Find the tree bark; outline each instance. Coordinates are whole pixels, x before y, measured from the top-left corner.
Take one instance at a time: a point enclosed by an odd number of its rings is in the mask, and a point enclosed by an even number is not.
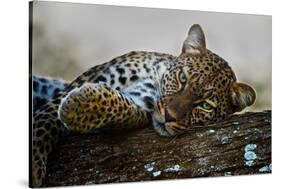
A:
[[[50,154],[47,169],[47,175],[44,186],[84,185],[84,184],[125,182],[182,178],[238,175],[267,173],[271,173],[271,111],[262,111],[264,112],[248,113],[231,116],[225,120],[214,124],[202,127],[198,127],[180,136],[171,138],[159,136],[152,128],[146,128],[136,131],[126,132],[115,134],[105,133],[107,134],[77,135],[73,134],[64,138],[59,144],[57,148]]]

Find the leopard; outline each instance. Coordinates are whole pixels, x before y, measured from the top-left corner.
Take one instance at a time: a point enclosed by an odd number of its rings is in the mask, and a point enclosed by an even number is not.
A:
[[[234,72],[227,62],[218,55],[207,49],[205,35],[202,28],[199,24],[195,24],[190,27],[187,36],[183,43],[181,53],[177,56],[158,52],[138,51],[133,51],[115,58],[105,63],[94,66],[83,73],[52,96],[34,112],[32,123],[33,128],[32,141],[32,187],[44,186],[44,179],[46,175],[47,158],[58,142],[71,131],[81,134],[101,129],[115,129],[128,130],[151,126],[160,136],[172,137],[184,133],[197,126],[204,126],[221,120],[234,113],[239,112],[252,105],[256,99],[256,93],[253,87],[246,83],[238,82]]]
[[[68,82],[61,79],[56,79],[48,77],[38,76],[39,75],[34,75],[30,77],[30,79],[32,82],[32,105],[33,113],[35,112],[41,107],[48,102],[48,101],[51,97],[55,95],[60,91],[64,90],[69,84]]]

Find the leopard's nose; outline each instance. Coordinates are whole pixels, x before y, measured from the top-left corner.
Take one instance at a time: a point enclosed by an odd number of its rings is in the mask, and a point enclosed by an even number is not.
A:
[[[175,118],[171,115],[167,109],[165,109],[165,121],[168,122],[172,122],[176,121],[176,118]]]

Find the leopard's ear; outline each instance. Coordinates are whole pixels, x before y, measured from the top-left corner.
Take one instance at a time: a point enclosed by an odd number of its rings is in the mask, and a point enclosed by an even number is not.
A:
[[[184,42],[182,50],[182,54],[198,54],[205,53],[206,51],[206,47],[205,36],[203,31],[200,25],[196,24],[193,24],[189,30],[187,39]]]
[[[256,93],[254,89],[250,86],[246,84],[242,83],[235,83],[237,82],[233,83],[230,93],[231,91],[231,100],[233,113],[241,111],[248,106],[251,106],[255,101],[256,97]]]

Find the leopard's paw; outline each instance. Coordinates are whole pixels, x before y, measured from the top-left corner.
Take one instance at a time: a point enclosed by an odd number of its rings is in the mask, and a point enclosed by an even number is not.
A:
[[[116,98],[116,94],[105,84],[93,84],[87,83],[80,87],[81,88],[76,88],[69,92],[69,93],[61,102],[58,112],[60,120],[68,127],[72,130],[82,132],[86,132],[95,128],[99,128],[105,121],[106,117],[104,115],[106,111],[111,109],[112,103]]]

